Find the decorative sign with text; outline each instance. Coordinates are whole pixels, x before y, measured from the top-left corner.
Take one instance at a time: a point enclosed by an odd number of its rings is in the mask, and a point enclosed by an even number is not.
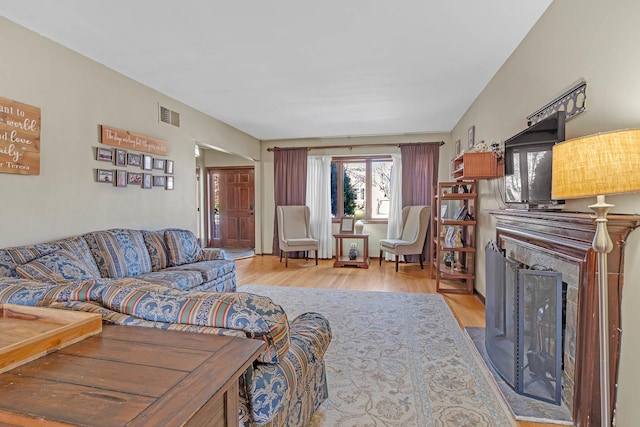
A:
[[[114,128],[103,125],[101,125],[101,142],[104,144],[116,147],[162,155],[168,155],[168,143],[164,141],[157,139]]]
[[[10,173],[28,175],[40,175],[40,147],[41,113],[40,108],[25,104],[5,98],[0,97],[0,173]]]

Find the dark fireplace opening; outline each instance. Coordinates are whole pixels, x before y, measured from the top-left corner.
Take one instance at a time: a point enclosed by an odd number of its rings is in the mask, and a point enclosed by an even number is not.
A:
[[[503,251],[492,242],[486,245],[486,267],[487,275],[485,344],[487,353],[494,368],[500,375],[517,393],[544,401],[560,405],[562,401],[562,376],[564,357],[564,332],[566,324],[566,304],[567,284],[562,281],[562,273],[549,270],[540,266],[526,266],[504,256]]]

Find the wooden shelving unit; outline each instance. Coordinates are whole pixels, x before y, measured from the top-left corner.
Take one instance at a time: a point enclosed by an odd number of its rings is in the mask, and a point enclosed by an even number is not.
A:
[[[471,152],[461,154],[453,160],[453,180],[468,180],[489,179],[503,176],[504,172],[503,162],[491,152]]]
[[[446,293],[463,293],[472,294],[474,290],[476,241],[475,241],[477,189],[475,181],[458,181],[456,182],[441,182],[435,189],[432,204],[435,208],[432,217],[432,230],[434,230],[430,239],[432,254],[431,275],[436,281],[436,291]],[[448,212],[441,218],[442,208],[446,204]],[[447,235],[454,236],[458,233],[459,239],[447,239]],[[458,214],[461,210],[464,214]]]

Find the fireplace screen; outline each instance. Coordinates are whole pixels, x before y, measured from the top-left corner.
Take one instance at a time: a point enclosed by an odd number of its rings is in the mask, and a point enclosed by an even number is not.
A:
[[[519,270],[519,282],[518,286],[519,300],[518,342],[519,356],[517,376],[518,393],[560,405],[561,397],[562,359],[562,342],[563,324],[562,320],[563,288],[561,273],[550,271],[528,270]]]
[[[485,347],[492,364],[501,377],[518,393],[541,400],[561,405],[561,395],[564,318],[566,290],[561,273],[530,268],[525,268],[514,260],[506,258],[494,242],[490,242],[486,247],[487,281]]]

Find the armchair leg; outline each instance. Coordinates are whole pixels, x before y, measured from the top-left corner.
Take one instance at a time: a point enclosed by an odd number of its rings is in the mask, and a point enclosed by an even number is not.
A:
[[[423,253],[419,254],[420,264],[421,269],[424,269],[423,264],[423,254],[421,254]]]
[[[317,267],[318,263],[318,251],[316,248],[315,253],[315,264]]]
[[[383,254],[383,250],[381,249],[380,248],[379,262],[379,266],[381,266]]]
[[[288,265],[288,252],[285,252],[285,266],[287,269]]]
[[[305,255],[305,261],[308,261],[308,255],[309,251],[304,251]]]
[[[280,263],[282,262],[283,252],[283,250],[280,250]]]
[[[395,271],[398,272],[399,255],[396,255],[395,258]]]

